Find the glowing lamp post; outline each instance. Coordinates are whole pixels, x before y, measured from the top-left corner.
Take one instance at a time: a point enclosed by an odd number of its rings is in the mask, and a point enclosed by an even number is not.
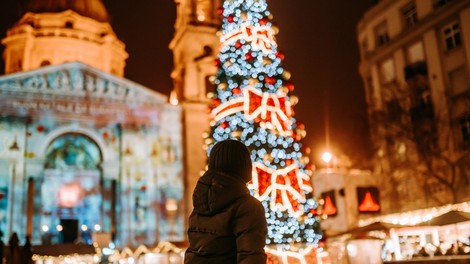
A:
[[[331,161],[333,156],[332,155],[330,152],[326,151],[322,153],[321,157],[324,162],[329,165]]]
[[[338,168],[339,164],[338,163],[338,157],[332,153],[328,151],[326,151],[322,153],[321,157],[322,161],[326,164],[326,168],[328,169],[333,168]]]

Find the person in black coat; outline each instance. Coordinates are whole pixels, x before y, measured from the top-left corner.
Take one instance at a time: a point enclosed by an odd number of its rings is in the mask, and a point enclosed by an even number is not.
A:
[[[267,225],[264,207],[257,199],[251,196],[246,184],[251,180],[252,165],[249,151],[243,143],[235,140],[225,140],[216,144],[210,152],[208,169],[198,181],[193,194],[193,204],[194,208],[189,218],[188,236],[189,240],[189,247],[185,253],[184,264],[213,263],[231,263],[254,264],[266,263],[266,254],[264,250],[267,233]]]

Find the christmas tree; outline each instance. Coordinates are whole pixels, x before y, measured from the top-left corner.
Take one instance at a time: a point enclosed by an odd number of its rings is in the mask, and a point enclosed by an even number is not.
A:
[[[305,137],[305,126],[294,118],[293,107],[299,99],[290,93],[294,90],[294,85],[289,80],[291,75],[281,66],[284,55],[278,50],[275,38],[276,28],[272,23],[272,16],[268,10],[266,0],[226,0],[219,10],[222,20],[220,53],[217,61],[218,71],[213,80],[216,90],[208,95],[211,99],[211,133],[206,134],[207,151],[217,142],[231,138],[244,142],[250,150],[254,166],[252,180],[249,185],[252,194],[262,202],[267,213],[268,229],[267,244],[316,243],[321,237],[319,218],[316,214],[317,204],[313,197],[310,179],[310,164],[307,155],[308,148],[302,147],[301,139]]]

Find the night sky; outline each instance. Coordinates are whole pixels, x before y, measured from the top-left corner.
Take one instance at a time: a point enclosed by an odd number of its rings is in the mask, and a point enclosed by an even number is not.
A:
[[[291,1],[285,0],[270,0],[268,9],[275,15],[273,21],[277,24],[280,30],[277,36],[278,47],[285,55],[283,67],[291,73],[296,88],[294,92],[300,99],[295,108],[297,120],[306,124],[307,136],[303,142],[312,149],[311,157],[316,160],[327,146],[327,137],[332,152],[345,154],[352,160],[367,160],[371,154],[363,86],[358,71],[359,57],[356,39],[356,26],[364,11],[371,7],[376,0],[338,1],[304,0]],[[125,77],[168,95],[172,87],[170,76],[172,68],[172,54],[168,47],[173,34],[175,15],[175,5],[173,0],[134,1],[124,0],[103,0],[111,16],[113,29],[121,40],[125,42],[129,56]],[[6,29],[12,26],[19,17],[19,1],[9,0],[0,0],[0,39],[5,37]],[[0,66],[0,74],[4,74],[3,60]],[[3,54],[3,45],[0,51]]]

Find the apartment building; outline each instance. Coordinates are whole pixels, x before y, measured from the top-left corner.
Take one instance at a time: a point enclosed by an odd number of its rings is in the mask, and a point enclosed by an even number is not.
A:
[[[433,207],[451,203],[456,203],[470,200],[470,29],[470,0],[382,0],[366,12],[357,26],[357,37],[361,56],[359,70],[364,83],[372,141],[375,152],[373,160],[373,175],[378,178],[383,214]]]

